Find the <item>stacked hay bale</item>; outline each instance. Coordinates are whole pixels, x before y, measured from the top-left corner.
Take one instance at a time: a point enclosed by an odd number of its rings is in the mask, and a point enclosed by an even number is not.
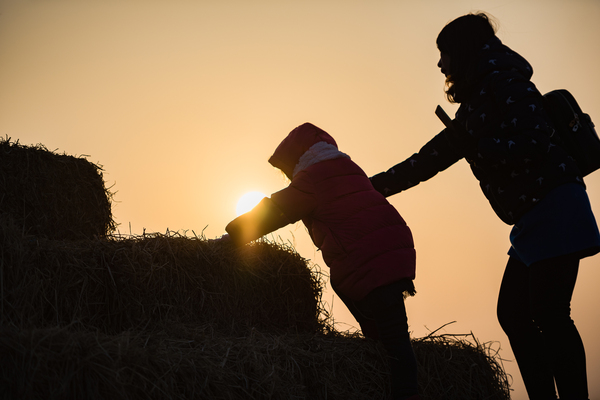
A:
[[[12,367],[3,371],[1,385],[6,389],[4,399],[214,399],[345,399],[356,400],[388,398],[389,384],[383,349],[371,342],[352,335],[280,334],[251,330],[244,336],[230,336],[218,335],[205,325],[189,331],[127,331],[117,335],[105,335],[92,332],[73,331],[66,328],[20,330],[3,328],[0,332],[0,355],[3,364]],[[463,339],[445,337],[442,344],[439,338],[416,339],[415,349],[421,369],[420,383],[423,400],[453,400],[510,399],[507,386],[502,380],[503,373],[495,369],[496,361],[485,353],[486,349]]]
[[[313,273],[302,258],[290,248],[268,243],[257,243],[237,251],[230,247],[195,237],[191,238],[174,233],[148,235],[141,237],[67,241],[48,240],[29,237],[6,244],[0,252],[3,262],[4,297],[3,305],[2,322],[25,328],[64,326],[116,335],[127,330],[141,330],[175,324],[198,325],[209,324],[223,334],[242,335],[252,328],[275,332],[317,332],[323,329],[319,304],[321,293],[320,275]]]
[[[12,220],[26,234],[57,239],[75,239],[104,237],[113,231],[115,227],[110,205],[111,194],[104,184],[101,167],[89,162],[84,158],[58,154],[48,151],[43,145],[31,146],[23,146],[8,139],[0,139],[0,221]]]
[[[110,204],[110,194],[104,187],[100,169],[67,156],[58,156],[38,146],[31,148],[4,142],[1,155],[17,152],[29,162],[0,157],[1,183],[5,189],[0,214],[0,384],[3,399],[193,399],[385,399],[389,391],[385,351],[379,345],[358,335],[335,332],[321,299],[325,276],[288,246],[261,241],[237,250],[217,241],[175,233],[122,237],[109,234],[114,227],[109,207],[98,213],[98,204]],[[412,341],[420,366],[420,384],[424,399],[509,399],[506,377],[495,354],[485,345],[455,337],[432,336]],[[26,169],[38,161],[45,163],[12,177],[16,164]],[[60,219],[73,222],[52,228]],[[64,186],[62,174],[69,175],[70,182]],[[84,174],[80,171],[95,171],[96,177]],[[74,200],[75,193],[86,201]],[[69,208],[59,203],[71,201]]]

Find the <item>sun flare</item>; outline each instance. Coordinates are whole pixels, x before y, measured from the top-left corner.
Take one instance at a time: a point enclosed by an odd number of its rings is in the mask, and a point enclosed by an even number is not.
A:
[[[246,193],[241,197],[237,203],[236,208],[236,216],[241,215],[253,209],[266,195],[261,192],[257,191],[252,191]]]

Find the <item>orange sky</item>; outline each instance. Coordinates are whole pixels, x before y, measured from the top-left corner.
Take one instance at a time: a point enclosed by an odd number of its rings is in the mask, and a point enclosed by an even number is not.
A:
[[[43,143],[49,149],[74,155],[88,155],[88,161],[104,165],[106,182],[116,191],[113,212],[122,234],[184,229],[212,238],[221,235],[227,222],[234,218],[236,201],[247,191],[258,190],[268,194],[284,187],[285,181],[266,161],[282,138],[294,127],[309,120],[332,134],[341,150],[349,154],[371,176],[411,155],[443,127],[432,112],[439,103],[452,115],[456,108],[445,101],[434,40],[445,22],[472,10],[486,10],[500,21],[499,38],[534,64],[534,82],[543,93],[556,88],[570,88],[586,111],[600,122],[599,38],[600,2],[593,0],[448,1],[368,0],[307,1],[109,0],[70,1],[0,0],[0,134],[27,144]],[[514,376],[513,399],[527,398],[510,349],[495,317],[496,296],[507,257],[509,228],[494,215],[464,160],[429,181],[390,199],[413,229],[418,254],[417,281],[418,296],[407,301],[410,327],[417,338],[449,322],[458,321],[442,330],[447,333],[473,333],[481,342],[497,341],[508,372]],[[596,309],[600,301],[600,256],[584,260],[571,308],[587,349],[591,398],[600,398],[600,346],[598,342],[600,318]],[[278,230],[277,235],[294,242],[301,255],[326,268],[301,224]],[[356,324],[340,301],[328,290],[325,296],[341,329],[351,329]],[[586,179],[593,209],[600,214],[600,171]]]

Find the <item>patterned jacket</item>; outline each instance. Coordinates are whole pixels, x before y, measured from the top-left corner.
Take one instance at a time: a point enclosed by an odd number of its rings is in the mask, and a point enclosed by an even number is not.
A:
[[[411,231],[397,211],[384,197],[374,189],[364,171],[345,154],[339,151],[333,137],[308,122],[293,130],[278,147],[269,162],[286,173],[291,179],[290,185],[266,198],[254,209],[229,223],[226,230],[238,245],[248,242],[288,224],[302,220],[316,246],[322,251],[323,259],[330,269],[331,284],[336,291],[354,300],[360,300],[375,288],[402,280],[415,278],[415,251]]]
[[[454,122],[455,129],[446,129],[432,139],[417,153],[385,172],[372,176],[371,181],[376,189],[387,196],[400,192],[430,178],[463,158],[468,162],[475,177],[479,180],[481,189],[496,213],[508,225],[514,224],[552,189],[565,183],[576,182],[583,184],[582,176],[574,160],[561,148],[553,144],[550,139],[553,128],[543,108],[542,96],[530,79],[533,73],[532,67],[524,58],[501,43],[497,37],[493,37],[482,48],[472,73],[475,88],[458,109]]]

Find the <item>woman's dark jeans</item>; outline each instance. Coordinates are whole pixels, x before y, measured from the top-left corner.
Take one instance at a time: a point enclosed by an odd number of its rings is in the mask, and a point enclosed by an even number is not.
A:
[[[341,295],[340,297],[359,323],[365,337],[381,341],[388,353],[391,375],[391,385],[393,399],[405,399],[418,393],[417,370],[417,364],[410,340],[402,286],[398,284],[393,284],[372,290],[363,300],[357,302],[352,301]]]
[[[570,316],[570,304],[579,268],[579,258],[567,255],[537,262],[528,267],[516,258],[509,258],[500,289],[497,312],[500,325],[508,337],[530,399],[535,400],[549,400],[556,399],[555,383],[561,400],[588,400],[585,351],[582,340]]]

